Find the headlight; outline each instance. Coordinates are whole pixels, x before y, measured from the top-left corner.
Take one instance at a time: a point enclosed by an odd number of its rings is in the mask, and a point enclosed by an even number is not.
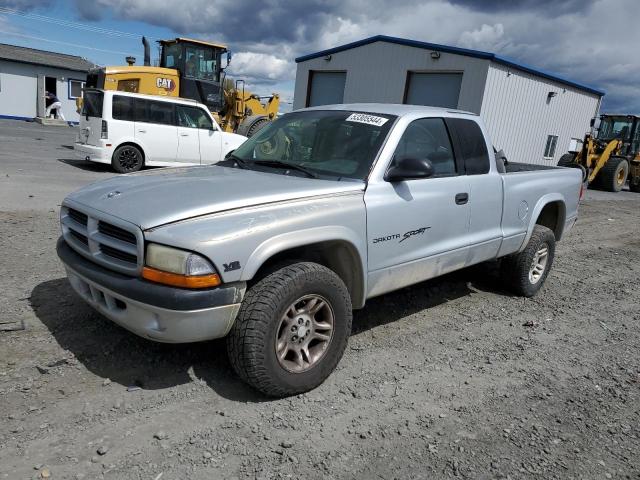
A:
[[[208,288],[218,286],[221,282],[220,278],[212,264],[205,258],[195,253],[157,244],[148,244],[147,249],[145,263],[142,273],[143,278],[154,282],[186,288]]]

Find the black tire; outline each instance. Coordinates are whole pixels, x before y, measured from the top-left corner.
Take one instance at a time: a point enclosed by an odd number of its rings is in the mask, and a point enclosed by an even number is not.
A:
[[[629,187],[630,191],[636,193],[640,193],[640,177],[630,177],[629,180]]]
[[[351,300],[345,284],[334,272],[318,264],[307,262],[300,262],[281,268],[267,275],[247,291],[234,324],[227,338],[227,350],[231,365],[240,378],[254,388],[269,396],[282,397],[306,392],[320,385],[333,371],[344,353],[351,330],[352,316]],[[333,316],[333,332],[319,359],[305,371],[291,372],[282,365],[276,354],[276,340],[281,332],[286,331],[281,329],[281,320],[293,305],[306,295],[317,295],[327,302]]]
[[[575,161],[575,155],[571,153],[567,153],[563,155],[562,155],[559,160],[557,164],[557,166],[562,167],[570,167]]]
[[[144,157],[140,149],[133,145],[127,144],[119,147],[114,151],[111,164],[114,170],[119,173],[131,173],[139,171],[144,166]]]
[[[260,130],[270,123],[270,121],[268,118],[264,117],[259,119],[252,124],[249,128],[246,135],[247,137],[251,137],[252,136]]]
[[[629,163],[625,158],[617,157],[611,157],[597,174],[598,186],[607,191],[614,192],[620,192],[626,182],[629,170]]]
[[[538,292],[544,283],[552,266],[555,252],[555,235],[549,228],[539,225],[535,225],[534,230],[525,249],[522,252],[503,258],[501,268],[501,275],[506,287],[517,295],[525,297],[532,297]],[[546,262],[543,270],[535,282],[530,275],[537,253],[542,250],[543,246],[547,246],[547,253]]]

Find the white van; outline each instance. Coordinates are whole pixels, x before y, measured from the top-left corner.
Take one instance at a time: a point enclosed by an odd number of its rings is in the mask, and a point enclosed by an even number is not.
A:
[[[110,164],[118,173],[128,173],[137,171],[144,166],[174,166],[212,164],[221,160],[245,141],[246,137],[231,133],[223,132],[204,105],[191,100],[144,95],[119,91],[87,90],[84,94],[80,123],[80,132],[74,147],[77,156],[89,161]]]

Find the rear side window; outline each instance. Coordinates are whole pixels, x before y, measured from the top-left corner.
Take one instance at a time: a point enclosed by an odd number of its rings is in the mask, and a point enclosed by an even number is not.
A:
[[[168,102],[148,101],[150,100],[135,99],[135,118],[137,122],[142,122],[169,125],[175,125],[174,116],[174,104]]]
[[[114,95],[112,101],[112,118],[116,120],[135,121],[134,110],[134,105],[133,98],[119,95]]]
[[[85,91],[84,93],[82,113],[83,116],[94,117],[102,118],[103,104],[103,92],[95,91]]]
[[[457,150],[457,156],[461,157],[467,175],[475,175],[489,173],[490,162],[485,139],[481,129],[475,121],[471,120],[456,118],[450,118],[446,120],[454,138]]]
[[[454,158],[453,151],[445,123],[442,118],[424,118],[416,120],[409,124],[399,142],[394,155],[395,160],[401,157],[410,157],[422,159],[427,159],[433,164],[434,176],[447,176],[456,174],[456,166]]]

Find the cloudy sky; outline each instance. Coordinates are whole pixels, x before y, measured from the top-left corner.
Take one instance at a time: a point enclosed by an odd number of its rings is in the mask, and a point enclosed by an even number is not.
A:
[[[377,0],[185,0],[181,2],[142,0],[0,0],[0,42],[27,46],[81,55],[99,64],[122,64],[125,55],[132,54],[142,60],[141,34],[154,39],[185,36],[226,42],[234,54],[230,73],[246,78],[256,93],[282,92],[284,100],[291,101],[295,71],[294,57],[378,34],[383,34],[493,52],[607,91],[603,110],[640,113],[640,56],[637,51],[640,40],[640,30],[637,26],[640,15],[640,0],[438,0],[424,1],[398,0],[394,2]]]

